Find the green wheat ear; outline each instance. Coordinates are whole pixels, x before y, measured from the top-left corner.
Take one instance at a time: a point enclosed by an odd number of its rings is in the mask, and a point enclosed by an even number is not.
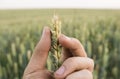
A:
[[[52,19],[52,25],[51,29],[52,27],[51,34],[51,63],[52,61],[51,66],[51,70],[54,71],[58,69],[61,63],[60,60],[61,53],[61,49],[60,45],[58,41],[58,38],[61,33],[61,22],[58,16],[56,15],[54,15]]]

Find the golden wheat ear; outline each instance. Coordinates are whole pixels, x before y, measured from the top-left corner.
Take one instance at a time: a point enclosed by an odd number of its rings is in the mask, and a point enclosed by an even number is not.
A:
[[[51,65],[51,69],[52,71],[56,71],[59,67],[61,63],[60,60],[61,52],[61,48],[58,41],[58,38],[61,33],[61,22],[58,16],[56,15],[54,15],[52,19],[52,23],[51,36],[51,51],[50,49],[51,53],[51,63],[52,61]]]

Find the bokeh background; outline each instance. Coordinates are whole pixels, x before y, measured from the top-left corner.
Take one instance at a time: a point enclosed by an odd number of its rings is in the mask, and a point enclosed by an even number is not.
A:
[[[56,12],[59,16],[62,22],[62,33],[70,37],[78,38],[83,45],[89,57],[93,58],[95,62],[95,69],[93,73],[94,77],[94,79],[119,79],[120,77],[120,10],[99,10],[75,9],[40,9],[32,10],[0,10],[0,79],[21,79],[23,74],[23,72],[30,58],[35,46],[39,40],[41,36],[42,30],[44,26],[51,26],[51,20],[53,16],[54,12]],[[49,60],[47,63],[50,64]]]

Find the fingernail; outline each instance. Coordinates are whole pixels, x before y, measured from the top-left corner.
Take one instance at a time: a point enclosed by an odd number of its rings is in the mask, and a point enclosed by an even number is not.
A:
[[[46,31],[46,27],[44,27],[42,35],[43,34],[44,35]]]
[[[64,74],[65,70],[65,68],[66,67],[62,66],[55,72],[56,75],[60,75]]]
[[[43,37],[48,31],[49,33],[49,28],[48,27],[44,27],[42,35]]]

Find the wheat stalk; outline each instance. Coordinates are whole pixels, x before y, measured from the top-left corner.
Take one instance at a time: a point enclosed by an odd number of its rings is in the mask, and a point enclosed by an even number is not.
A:
[[[54,15],[52,19],[52,24],[51,37],[51,54],[52,58],[51,56],[52,64],[51,62],[52,66],[52,69],[50,70],[54,71],[58,69],[60,65],[60,57],[61,53],[60,50],[61,48],[58,41],[58,38],[61,33],[61,22],[58,16],[56,15]]]

